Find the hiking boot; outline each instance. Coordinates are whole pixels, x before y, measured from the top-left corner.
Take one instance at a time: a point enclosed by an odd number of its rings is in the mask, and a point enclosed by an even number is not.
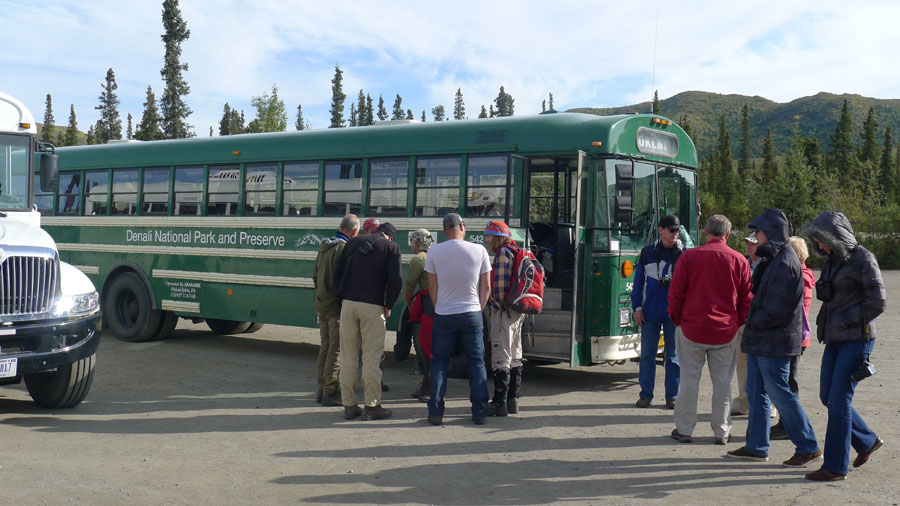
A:
[[[358,417],[362,414],[363,410],[359,406],[356,405],[352,406],[344,406],[344,417],[346,420],[350,420],[354,419]]]
[[[688,435],[679,434],[677,428],[672,430],[671,437],[674,439],[682,443],[692,443],[692,438]]]
[[[876,437],[876,439],[872,446],[867,450],[865,452],[859,453],[855,460],[853,462],[853,467],[859,467],[866,463],[873,452],[877,450],[883,446],[884,442],[880,437]]]
[[[389,409],[383,408],[380,404],[373,407],[366,406],[363,415],[362,420],[376,420],[389,418],[392,414],[392,411]]]
[[[676,399],[674,398],[667,398],[665,402],[666,408],[670,410],[674,410],[675,409],[675,405]]]
[[[768,461],[768,455],[759,455],[751,452],[746,449],[746,447],[741,447],[741,448],[727,452],[726,455],[728,457],[760,462],[764,462]]]
[[[783,462],[784,467],[796,468],[805,467],[812,461],[822,458],[823,452],[821,449],[814,452],[805,454],[796,453],[789,459]]]
[[[780,420],[778,423],[770,427],[770,440],[788,440],[789,436]]]
[[[486,421],[487,420],[483,417],[478,417],[474,416],[473,415],[472,420],[475,425],[484,425]]]
[[[821,467],[819,470],[806,474],[805,477],[807,480],[818,481],[837,481],[846,479],[846,474],[834,473],[828,471]]]
[[[518,414],[519,410],[519,399],[514,397],[510,397],[507,401],[507,410],[508,414]]]
[[[507,410],[509,414],[518,414],[518,403],[520,395],[520,391],[522,380],[522,373],[523,367],[521,366],[510,368],[510,378],[507,396]]]
[[[487,415],[488,416],[506,417],[508,414],[508,409],[506,405],[507,404],[491,403],[488,408]]]
[[[330,395],[324,395],[320,403],[324,406],[342,406],[342,397],[340,391]]]
[[[639,408],[647,408],[649,407],[651,403],[651,399],[650,398],[640,397],[638,401],[636,402],[635,406]]]
[[[441,425],[442,425],[442,416],[438,415],[428,415],[427,419],[429,423],[436,426]]]

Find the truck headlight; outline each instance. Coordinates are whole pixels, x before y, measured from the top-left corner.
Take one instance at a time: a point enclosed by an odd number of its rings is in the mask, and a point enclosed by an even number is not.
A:
[[[62,295],[54,308],[54,315],[59,317],[80,316],[93,313],[99,311],[99,294],[95,291],[87,294],[69,295]]]
[[[627,327],[631,324],[632,312],[631,308],[620,308],[618,311],[618,327]]]

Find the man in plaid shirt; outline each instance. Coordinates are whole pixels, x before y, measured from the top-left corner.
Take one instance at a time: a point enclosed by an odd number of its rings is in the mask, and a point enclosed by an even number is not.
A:
[[[490,327],[491,362],[494,384],[494,396],[488,408],[488,416],[506,416],[510,413],[518,414],[518,402],[522,376],[522,346],[521,333],[524,314],[507,307],[506,296],[511,284],[517,247],[516,243],[512,240],[510,230],[504,222],[497,220],[489,222],[485,230],[485,237],[488,250],[495,254],[493,262],[490,305],[491,309]]]

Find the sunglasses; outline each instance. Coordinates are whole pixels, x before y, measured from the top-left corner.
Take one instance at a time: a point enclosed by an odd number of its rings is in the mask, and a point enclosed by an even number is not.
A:
[[[670,227],[672,228],[668,228],[668,231],[673,234],[680,233],[680,228],[678,227]]]

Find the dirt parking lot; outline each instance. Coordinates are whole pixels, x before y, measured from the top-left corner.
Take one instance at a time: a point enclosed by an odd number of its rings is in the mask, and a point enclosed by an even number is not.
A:
[[[425,406],[408,397],[420,378],[409,374],[411,363],[385,362],[385,405],[395,410],[393,418],[379,422],[343,421],[341,408],[326,408],[314,403],[317,331],[267,325],[260,333],[236,337],[215,337],[202,326],[182,321],[174,338],[161,342],[131,345],[104,334],[92,391],[85,402],[74,409],[50,412],[32,404],[23,386],[0,388],[0,462],[1,504],[168,505],[266,505],[308,503],[519,504],[640,504],[658,502],[685,504],[897,504],[900,500],[900,358],[900,272],[885,272],[890,310],[881,318],[874,358],[879,373],[861,384],[853,404],[887,443],[865,467],[851,471],[847,481],[825,484],[804,481],[804,471],[780,467],[793,451],[790,441],[773,441],[768,464],[723,459],[724,451],[741,446],[747,417],[736,418],[732,442],[726,447],[714,445],[708,415],[710,388],[707,377],[701,382],[701,416],[693,444],[681,444],[669,438],[673,415],[658,402],[644,411],[633,406],[638,394],[636,363],[571,370],[561,366],[527,368],[521,414],[475,426],[470,422],[467,381],[451,379],[444,427],[427,425]],[[818,400],[818,375],[822,346],[815,342],[800,361],[801,398],[823,444],[827,412]],[[394,345],[391,333],[385,349]]]

